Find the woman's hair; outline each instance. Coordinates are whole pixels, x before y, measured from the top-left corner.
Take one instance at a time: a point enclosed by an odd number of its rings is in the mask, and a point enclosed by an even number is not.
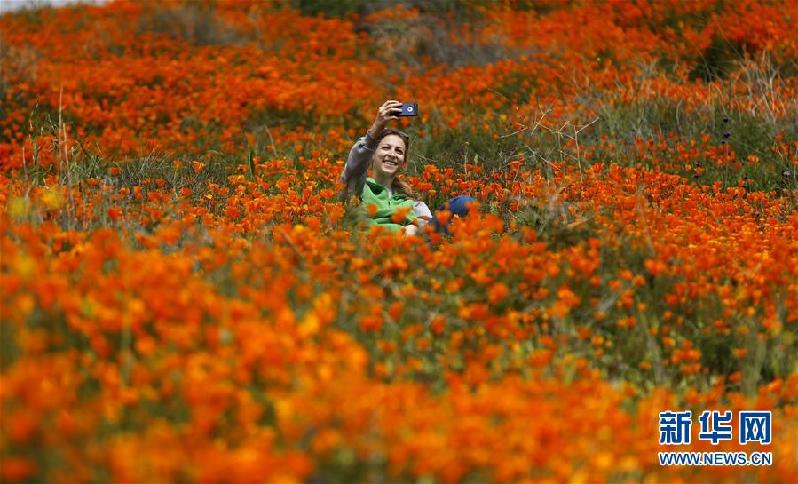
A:
[[[405,144],[404,156],[405,164],[408,162],[409,148],[409,136],[404,132],[394,129],[384,129],[380,134],[377,140],[379,144],[386,136],[393,135],[398,136]],[[414,199],[416,198],[416,193],[408,183],[396,176],[393,180],[391,188],[391,191],[401,193],[409,198]]]

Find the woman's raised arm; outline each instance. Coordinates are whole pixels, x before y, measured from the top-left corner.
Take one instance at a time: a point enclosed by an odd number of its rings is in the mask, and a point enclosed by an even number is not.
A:
[[[367,134],[367,135],[358,139],[350,151],[349,155],[345,164],[341,179],[342,182],[347,183],[351,180],[358,178],[367,172],[368,167],[368,163],[372,156],[377,145],[377,141]]]
[[[365,136],[358,139],[350,152],[342,174],[341,181],[347,184],[352,180],[356,180],[364,175],[368,168],[368,163],[372,156],[377,146],[379,137],[385,127],[390,120],[398,119],[402,103],[394,100],[388,100],[379,107],[374,122],[367,132]]]

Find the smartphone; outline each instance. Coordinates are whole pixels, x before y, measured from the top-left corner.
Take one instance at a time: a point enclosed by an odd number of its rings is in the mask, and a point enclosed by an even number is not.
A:
[[[401,112],[398,116],[417,116],[418,107],[417,103],[403,103],[401,107]]]

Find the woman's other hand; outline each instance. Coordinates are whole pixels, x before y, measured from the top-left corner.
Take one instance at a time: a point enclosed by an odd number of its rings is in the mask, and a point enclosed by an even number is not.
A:
[[[387,125],[389,121],[399,119],[399,113],[401,113],[401,109],[402,103],[395,100],[388,100],[378,108],[378,112],[372,125],[368,132],[372,139],[378,139],[380,134]]]

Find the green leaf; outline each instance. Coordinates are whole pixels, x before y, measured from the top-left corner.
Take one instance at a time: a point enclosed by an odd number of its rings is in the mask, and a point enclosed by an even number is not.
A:
[[[252,180],[255,181],[255,167],[253,159],[253,155],[254,155],[253,151],[250,147],[248,157],[248,163],[250,175]]]

